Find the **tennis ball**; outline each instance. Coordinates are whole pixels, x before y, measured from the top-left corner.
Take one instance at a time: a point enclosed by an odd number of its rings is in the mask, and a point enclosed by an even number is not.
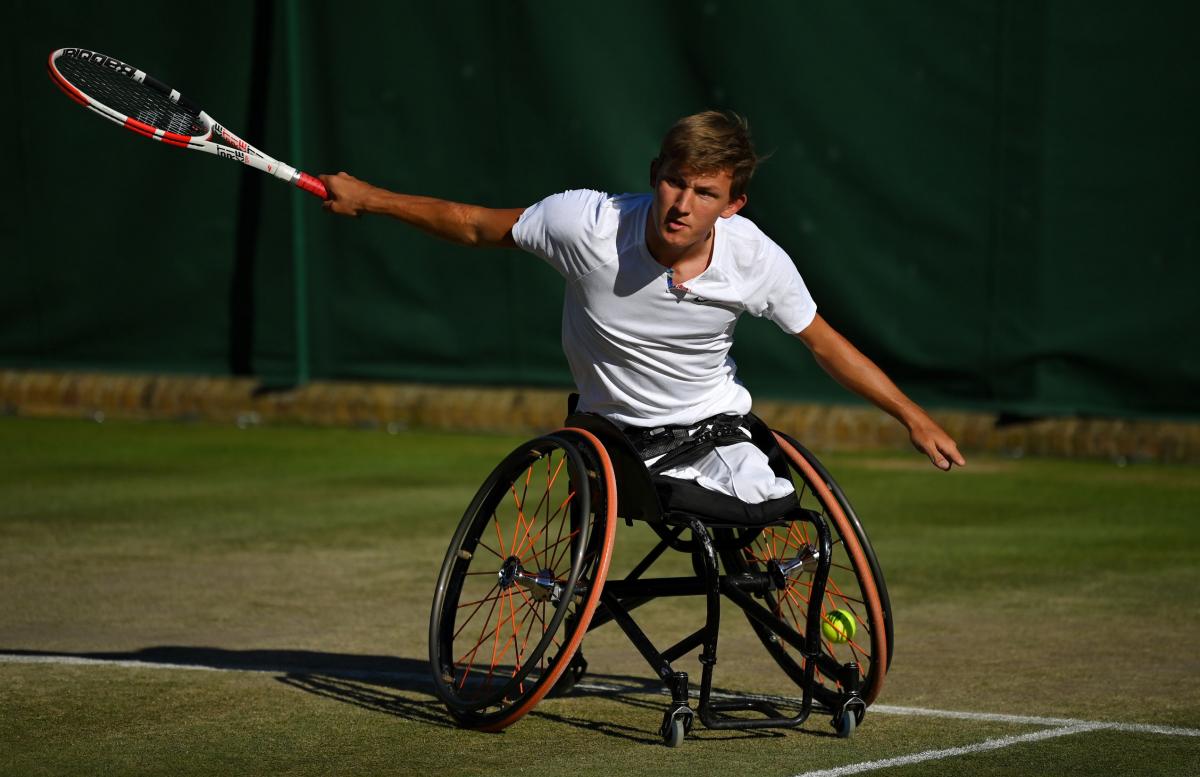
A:
[[[822,630],[824,637],[833,643],[842,644],[854,638],[857,628],[856,620],[853,614],[846,610],[837,609],[828,613],[823,617]]]

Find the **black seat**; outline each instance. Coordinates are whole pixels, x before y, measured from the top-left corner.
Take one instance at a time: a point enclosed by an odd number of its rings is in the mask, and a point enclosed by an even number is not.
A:
[[[675,523],[683,516],[700,518],[705,524],[715,526],[764,526],[784,521],[798,505],[795,493],[753,505],[734,497],[709,490],[691,481],[651,474],[628,439],[616,425],[598,414],[576,412],[565,420],[565,426],[585,429],[601,440],[609,454],[618,486],[618,515],[626,519],[662,523]],[[749,441],[765,452],[775,476],[791,480],[786,460],[767,424],[752,414],[745,416],[751,436]]]

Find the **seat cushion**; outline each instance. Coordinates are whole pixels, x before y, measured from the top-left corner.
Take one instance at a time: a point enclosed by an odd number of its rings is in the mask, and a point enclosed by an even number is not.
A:
[[[652,479],[665,513],[684,513],[696,516],[709,525],[763,526],[781,521],[798,505],[795,493],[755,504],[744,502],[734,497],[718,493],[702,487],[691,481],[659,475]]]

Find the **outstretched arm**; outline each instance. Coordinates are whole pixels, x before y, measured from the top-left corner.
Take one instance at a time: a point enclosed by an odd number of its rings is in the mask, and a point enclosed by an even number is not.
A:
[[[818,315],[808,327],[795,335],[809,348],[818,364],[840,384],[871,402],[901,422],[908,429],[913,446],[928,456],[933,464],[943,470],[949,470],[952,465],[965,466],[965,461],[954,441],[923,409],[907,397],[887,376],[884,372]]]
[[[357,217],[364,213],[372,213],[390,216],[440,238],[464,245],[484,247],[516,247],[511,231],[524,209],[493,209],[419,196],[399,194],[369,184],[343,172],[336,175],[319,175],[331,196],[322,206],[328,211],[341,215]]]

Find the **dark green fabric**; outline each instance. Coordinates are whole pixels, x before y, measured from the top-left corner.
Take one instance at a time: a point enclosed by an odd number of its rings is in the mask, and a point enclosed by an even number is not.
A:
[[[1194,300],[1200,277],[1200,6],[1182,1],[1139,7],[1117,2],[634,2],[273,3],[209,3],[202,11],[141,6],[136,14],[18,2],[4,64],[5,104],[19,106],[2,130],[9,191],[0,221],[0,366],[258,374],[273,384],[293,380],[296,361],[292,198],[304,198],[297,227],[306,240],[311,377],[566,386],[570,379],[559,347],[560,279],[537,260],[513,251],[471,252],[384,220],[328,218],[308,195],[214,158],[150,143],[84,112],[57,93],[43,72],[50,49],[83,44],[126,60],[176,86],[253,144],[312,173],[343,169],[393,189],[497,206],[522,206],[562,189],[643,190],[660,134],[680,115],[711,107],[732,108],[750,117],[761,152],[772,154],[755,179],[746,213],[793,256],[825,316],[921,402],[1023,414],[1200,415],[1200,315]],[[841,402],[849,396],[821,373],[798,342],[767,323],[746,318],[735,351],[743,377],[758,397]],[[288,94],[288,47],[300,48],[302,93]],[[292,148],[292,120],[303,121],[304,148]],[[298,40],[287,39],[286,13],[297,13]]]

